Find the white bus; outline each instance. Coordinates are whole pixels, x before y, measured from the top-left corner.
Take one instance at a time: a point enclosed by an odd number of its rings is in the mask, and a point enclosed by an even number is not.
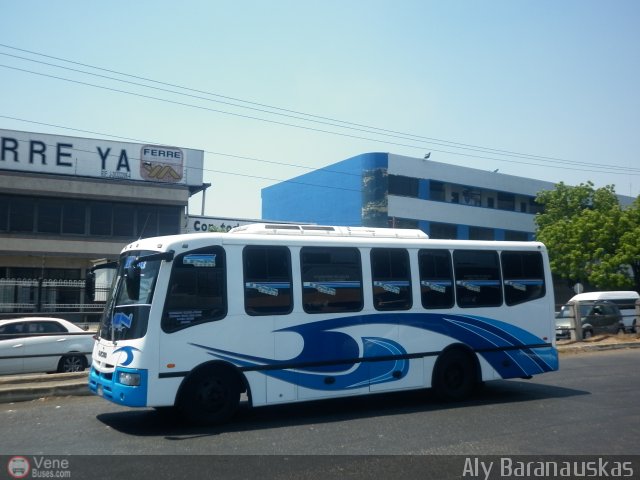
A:
[[[228,233],[201,233],[142,239],[123,248],[112,288],[98,332],[89,379],[89,390],[115,403],[135,407],[175,407],[190,421],[206,424],[224,422],[234,413],[244,392],[251,406],[256,406],[432,387],[440,398],[451,401],[466,398],[478,383],[494,379],[521,378],[559,369],[555,338],[553,289],[546,248],[539,242],[511,242],[432,240],[418,230],[256,224],[236,228]]]

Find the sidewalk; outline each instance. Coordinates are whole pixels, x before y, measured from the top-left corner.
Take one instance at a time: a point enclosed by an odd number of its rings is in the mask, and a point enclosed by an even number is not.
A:
[[[56,396],[78,396],[90,394],[87,384],[88,380],[88,371],[76,373],[16,375],[0,376],[0,403],[8,403],[24,401]],[[557,346],[560,355],[628,348],[640,348],[640,340],[635,336],[633,340],[627,341],[619,340],[614,337],[600,339],[596,337],[592,341],[576,342],[559,342]]]

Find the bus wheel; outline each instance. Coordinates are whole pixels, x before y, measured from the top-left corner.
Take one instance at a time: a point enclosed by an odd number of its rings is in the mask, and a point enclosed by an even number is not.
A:
[[[210,367],[195,372],[187,379],[180,395],[178,406],[182,415],[191,423],[210,425],[222,423],[228,420],[235,412],[238,407],[240,398],[240,389],[237,381],[229,371],[222,368]]]
[[[432,387],[439,399],[446,401],[459,401],[468,398],[475,388],[477,381],[477,377],[476,366],[471,354],[459,349],[452,349],[441,354],[435,364],[432,381]]]

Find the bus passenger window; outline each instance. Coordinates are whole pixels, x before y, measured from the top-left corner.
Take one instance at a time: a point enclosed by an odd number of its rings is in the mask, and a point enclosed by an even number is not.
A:
[[[243,251],[244,285],[244,292],[245,310],[250,315],[278,315],[291,313],[293,307],[290,251],[285,247],[263,246],[246,246]]]
[[[188,252],[178,256],[173,260],[171,276],[169,282],[161,325],[164,332],[173,332],[190,326],[223,318],[227,311],[225,251],[220,247],[214,246]]]
[[[489,307],[502,305],[502,286],[499,261],[497,252],[493,251],[473,250],[456,250],[453,255],[457,302],[459,307]]]
[[[502,268],[504,280],[505,302],[508,305],[514,305],[544,297],[545,295],[545,287],[543,261],[541,253],[528,251],[529,252],[505,251],[501,253]]]
[[[371,252],[371,264],[374,306],[376,310],[402,310],[411,309],[412,303],[409,257],[407,251],[402,249],[373,248]]]
[[[328,313],[361,311],[363,304],[362,277],[360,253],[358,249],[345,247],[302,247],[301,252],[301,271],[303,286],[303,308],[308,313]]]
[[[454,304],[454,299],[453,278],[450,252],[447,250],[424,249],[419,251],[420,288],[423,307],[427,309],[446,308],[451,308]]]

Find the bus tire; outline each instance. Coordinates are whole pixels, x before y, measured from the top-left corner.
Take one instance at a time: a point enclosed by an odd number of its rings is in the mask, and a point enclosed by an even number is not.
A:
[[[201,368],[194,372],[186,379],[179,396],[178,407],[181,414],[189,423],[205,425],[213,425],[223,423],[231,418],[238,408],[240,397],[240,387],[237,378],[227,369],[215,366]]]
[[[472,353],[459,348],[453,348],[442,353],[438,358],[434,367],[432,382],[432,387],[440,400],[447,401],[460,401],[470,397],[478,382],[477,365]]]

